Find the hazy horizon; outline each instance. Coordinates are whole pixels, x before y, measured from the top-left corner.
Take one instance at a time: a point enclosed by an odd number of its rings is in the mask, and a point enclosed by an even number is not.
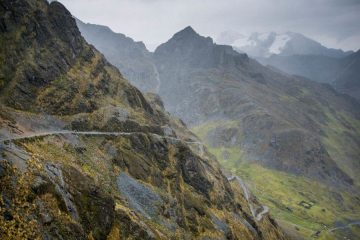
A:
[[[345,50],[358,50],[360,39],[360,1],[356,0],[337,1],[333,0],[304,0],[293,2],[282,0],[259,0],[255,1],[245,0],[228,0],[223,2],[208,0],[206,4],[193,0],[175,0],[171,1],[159,0],[119,0],[106,0],[102,1],[88,0],[60,0],[71,12],[75,16],[84,22],[109,26],[115,32],[122,33],[138,41],[142,41],[151,50],[157,45],[167,41],[172,35],[187,26],[192,26],[199,34],[212,37],[214,40],[223,31],[234,31],[247,35],[253,32],[283,32],[290,31],[300,33],[319,42],[328,48],[339,48]]]

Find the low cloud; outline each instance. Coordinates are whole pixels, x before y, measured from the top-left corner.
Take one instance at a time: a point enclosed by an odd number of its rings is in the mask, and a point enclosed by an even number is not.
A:
[[[261,32],[277,31],[282,32],[288,31],[299,32],[316,40],[329,47],[355,50],[360,48],[360,0],[299,0],[295,1],[281,0],[162,0],[60,0],[71,11],[73,15],[86,22],[95,23],[109,26],[116,32],[121,32],[148,45],[152,45],[164,42],[170,38],[174,33],[189,25],[201,34],[215,38],[220,32],[231,30],[246,34],[256,31]]]

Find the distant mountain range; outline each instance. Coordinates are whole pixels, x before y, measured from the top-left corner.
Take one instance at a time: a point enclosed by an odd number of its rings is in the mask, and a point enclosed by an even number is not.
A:
[[[328,48],[313,40],[298,33],[288,32],[283,34],[279,34],[274,32],[266,33],[254,33],[249,36],[245,36],[235,32],[227,32],[220,34],[217,39],[217,42],[232,45],[236,51],[247,53],[264,65],[272,66],[286,73],[302,76],[318,82],[330,84],[340,92],[345,93],[360,100],[360,73],[359,52],[347,51],[345,52],[339,49],[334,49]]]
[[[216,42],[220,44],[232,45],[237,50],[246,53],[255,58],[267,58],[274,54],[282,56],[301,55],[316,55],[332,57],[343,57],[352,53],[352,51],[345,52],[339,49],[335,49],[327,48],[319,43],[299,33],[290,32],[282,33],[269,32],[267,33],[252,33],[249,37],[235,32],[223,32],[217,37]]]
[[[328,83],[340,92],[345,93],[360,100],[360,50],[342,58],[337,58],[319,55],[294,55],[288,56],[272,55],[268,58],[257,58],[258,61],[265,65],[271,66],[287,73],[306,77],[317,82]]]

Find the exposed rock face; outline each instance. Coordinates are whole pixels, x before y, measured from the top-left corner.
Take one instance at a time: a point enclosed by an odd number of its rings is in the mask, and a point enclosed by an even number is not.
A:
[[[223,146],[233,141],[232,145],[239,147],[245,151],[249,160],[256,160],[269,167],[327,182],[334,184],[352,184],[352,178],[356,178],[356,173],[349,169],[359,169],[355,155],[359,155],[359,143],[357,139],[360,133],[356,123],[360,120],[359,105],[356,101],[338,94],[328,86],[319,84],[297,77],[289,76],[269,70],[245,55],[233,51],[231,47],[213,44],[212,40],[198,35],[192,28],[188,27],[176,34],[167,42],[159,46],[153,54],[162,80],[159,95],[163,98],[166,108],[172,113],[182,118],[190,127],[213,122],[223,125],[224,137],[218,144]],[[337,141],[345,146],[349,140],[354,147],[348,152],[339,149],[335,151],[328,141]],[[331,124],[335,124],[345,131],[342,135],[334,136],[329,128]],[[225,132],[236,127],[236,133],[231,137]],[[210,134],[205,138],[214,141],[214,135]],[[339,154],[345,156],[346,161],[340,160]],[[272,139],[282,139],[274,144]],[[227,121],[231,125],[226,127]]]
[[[1,98],[0,117],[0,239],[7,239],[285,239],[284,235],[271,217],[267,215],[258,221],[251,216],[244,197],[236,188],[231,186],[223,174],[217,161],[202,148],[198,147],[198,141],[180,120],[172,118],[164,111],[160,100],[154,95],[143,96],[141,92],[129,84],[113,66],[108,63],[99,52],[85,42],[81,36],[71,15],[60,3],[37,0],[5,1],[0,2]]]
[[[38,112],[43,111],[53,114],[61,114],[65,115],[83,112],[92,112],[107,103],[106,95],[116,99],[130,106],[142,107],[143,104],[147,104],[139,91],[123,80],[117,69],[109,65],[99,52],[85,42],[81,35],[71,14],[58,2],[53,2],[46,11],[38,10],[45,7],[39,0],[33,3],[16,1],[11,4],[6,2],[2,5],[1,12],[3,25],[1,38],[2,44],[1,56],[2,66],[2,77],[1,97],[3,101],[14,108]],[[32,5],[39,7],[34,9]],[[8,9],[14,9],[13,13]],[[31,16],[37,17],[31,20]],[[93,81],[85,81],[86,78]]]

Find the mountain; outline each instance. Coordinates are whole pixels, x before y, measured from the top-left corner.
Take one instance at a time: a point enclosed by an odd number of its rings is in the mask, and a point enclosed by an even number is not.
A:
[[[267,58],[257,58],[258,61],[264,65],[274,67],[286,73],[305,77],[318,82],[332,84],[336,77],[337,73],[341,68],[341,64],[342,58],[337,58],[325,56],[317,55],[294,55],[288,56],[272,55]]]
[[[229,46],[215,44],[211,38],[199,36],[190,26],[174,35],[171,39],[157,48],[153,54],[161,79],[159,94],[164,101],[165,108],[175,115],[182,118],[208,146],[211,153],[217,156],[228,171],[244,177],[260,199],[273,208],[280,222],[292,229],[294,224],[298,226],[302,235],[309,237],[311,230],[315,232],[321,228],[321,224],[332,225],[336,222],[359,218],[358,214],[352,215],[357,203],[359,180],[357,172],[360,166],[358,160],[360,145],[359,139],[360,129],[360,105],[355,100],[338,93],[328,85],[321,84],[302,78],[281,73],[265,67],[246,55],[238,53]],[[304,208],[305,202],[310,204]]]
[[[329,83],[338,91],[349,95],[357,99],[360,99],[359,74],[359,57],[360,53],[359,51],[342,58],[337,58],[318,55],[297,55],[287,56],[273,55],[268,58],[257,58],[262,64],[277,68],[287,73],[306,77],[318,82]]]
[[[358,51],[343,59],[342,58],[341,66],[338,71],[334,80],[333,84],[338,91],[345,93],[356,98],[360,101],[360,50],[358,50]]]
[[[269,57],[274,54],[280,56],[303,55],[316,55],[332,57],[345,57],[353,52],[345,52],[339,49],[335,49],[327,48],[315,41],[299,33],[290,32],[282,33],[269,32],[267,33],[252,33],[249,37],[235,32],[222,32],[217,38],[217,43],[231,45],[237,50],[241,52],[244,52],[255,58],[264,58]]]
[[[347,94],[360,100],[357,73],[357,57],[360,53],[349,51],[345,52],[341,50],[337,49],[326,48],[319,43],[298,33],[288,32],[283,34],[279,34],[274,32],[266,33],[254,33],[249,36],[247,36],[234,32],[227,31],[220,34],[217,39],[217,42],[232,45],[235,50],[246,53],[253,57],[261,63],[266,66],[274,67],[286,73],[305,77],[318,82],[331,84],[339,91]],[[350,64],[354,67],[349,67]]]
[[[321,128],[327,124],[327,114],[331,115],[332,108],[337,109],[341,108],[355,120],[359,118],[358,104],[334,92],[331,88],[302,79],[279,74],[270,70],[243,54],[237,54],[230,46],[218,45],[214,44],[211,38],[206,38],[197,34],[190,26],[176,34],[167,42],[159,46],[155,51],[154,56],[162,81],[159,94],[163,99],[167,110],[178,116],[191,126],[210,121],[236,119],[245,121],[249,116],[253,120],[260,117],[262,121],[258,123],[263,125],[266,118],[271,124],[263,132],[271,132],[279,128],[291,129],[291,132],[281,131],[284,136],[289,134],[300,135],[300,139],[307,135],[307,131],[318,132],[318,139],[310,137],[305,141],[316,145],[322,135]],[[267,141],[261,135],[262,141],[253,146],[249,138],[247,147],[251,149],[262,148],[262,154],[255,156],[258,160],[267,162],[272,165],[289,170],[292,165],[282,166],[278,156]],[[253,138],[261,132],[257,129],[251,133],[251,129],[258,127],[254,122],[243,131],[248,131],[248,137]],[[341,177],[344,182],[351,181],[339,172],[328,177],[336,176]],[[322,107],[329,107],[321,113],[317,109]],[[290,159],[289,155],[283,156],[283,158]],[[295,172],[301,170],[296,166]],[[271,148],[271,152],[263,151]],[[323,179],[319,175],[315,178]],[[314,90],[318,92],[316,97]],[[314,156],[314,160],[319,158]],[[328,161],[332,161],[329,156]],[[321,144],[317,147],[322,148]]]
[[[216,160],[182,122],[166,113],[159,98],[153,94],[144,95],[125,80],[118,70],[113,66],[92,46],[83,39],[70,13],[57,0],[50,3],[44,0],[5,0],[0,3],[0,113],[0,239],[286,239],[277,224],[255,198],[244,193],[239,183],[227,181]]]
[[[137,87],[142,91],[151,92],[157,92],[160,83],[159,82],[157,70],[152,61],[151,53],[146,48],[142,42],[136,42],[123,34],[115,33],[108,27],[94,24],[84,23],[78,19],[75,20],[81,33],[88,42],[96,47],[101,52],[105,55],[108,61],[119,69],[126,79],[128,79]]]
[[[349,95],[354,97],[360,101],[360,69],[360,49],[358,51],[342,59],[339,64],[334,80],[332,84],[338,91]]]
[[[358,219],[356,212],[358,200],[352,188],[357,188],[359,180],[357,176],[359,165],[356,159],[359,154],[359,104],[353,100],[334,91],[330,86],[316,83],[302,78],[288,75],[261,65],[246,55],[238,53],[228,46],[214,44],[212,39],[200,36],[190,26],[172,36],[170,40],[157,48],[153,56],[153,60],[159,73],[160,84],[158,92],[163,99],[166,110],[183,119],[205,142],[210,152],[217,156],[228,173],[240,175],[257,195],[270,207],[279,221],[287,230],[308,238],[325,224],[329,226],[342,221],[346,224],[349,219]]]

